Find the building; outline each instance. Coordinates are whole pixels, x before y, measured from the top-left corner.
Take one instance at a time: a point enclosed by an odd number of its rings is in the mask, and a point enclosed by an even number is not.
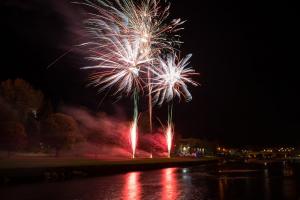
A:
[[[176,142],[175,153],[180,156],[188,156],[199,157],[207,155],[214,155],[217,145],[213,142],[201,139],[193,138],[183,138],[181,139],[180,139]]]

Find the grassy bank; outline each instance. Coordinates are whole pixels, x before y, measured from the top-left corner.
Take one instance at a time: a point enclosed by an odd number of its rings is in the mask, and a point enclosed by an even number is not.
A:
[[[212,157],[207,157],[199,159],[191,158],[163,158],[131,159],[123,160],[119,159],[113,160],[102,160],[78,158],[53,158],[50,157],[46,158],[16,158],[0,160],[0,179],[1,183],[27,182],[34,181],[52,181],[70,179],[76,177],[99,176],[107,175],[131,171],[135,171],[156,169],[168,167],[175,167],[195,165],[206,164],[206,163],[217,162],[217,159]]]

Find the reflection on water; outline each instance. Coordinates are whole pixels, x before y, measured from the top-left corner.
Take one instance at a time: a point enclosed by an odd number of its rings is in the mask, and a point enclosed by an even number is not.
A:
[[[270,198],[270,194],[271,196],[270,191],[270,184],[269,173],[268,169],[264,169],[264,188],[265,194],[264,196],[266,200],[269,200]]]
[[[166,200],[173,200],[178,198],[177,180],[176,173],[176,168],[167,168],[162,170],[161,182],[162,188],[162,195],[161,199]]]
[[[138,172],[131,172],[118,175],[60,182],[32,184],[12,186],[7,186],[0,188],[0,194],[1,200],[13,200],[17,199],[34,200],[50,200],[54,199],[59,200],[117,200],[121,199],[126,200],[156,200],[195,199],[204,200],[208,199],[213,200],[241,200],[246,199],[279,200],[283,199],[290,200],[299,200],[300,183],[299,174],[300,169],[286,165],[282,165],[278,168],[267,168],[255,170],[235,169],[227,169],[220,172],[219,166],[215,165],[184,168],[169,168],[158,170]]]
[[[225,185],[224,187],[224,181],[223,180],[225,179],[219,179],[218,183],[219,187],[219,192],[220,200],[223,200],[224,198],[224,189]]]
[[[130,172],[125,175],[125,180],[124,189],[122,195],[123,199],[126,200],[130,200],[134,199],[137,200],[141,199],[141,189],[139,177],[140,177],[140,172]]]

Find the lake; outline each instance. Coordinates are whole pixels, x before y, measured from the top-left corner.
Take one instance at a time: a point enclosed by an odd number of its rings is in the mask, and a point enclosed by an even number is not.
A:
[[[0,188],[0,200],[53,200],[97,200],[108,199],[112,200],[116,199],[131,200],[160,200],[188,199],[211,200],[241,200],[245,199],[254,200],[271,200],[275,199],[294,200],[300,200],[300,179],[298,174],[300,169],[294,166],[285,165],[282,163],[274,167],[260,167],[256,168],[236,165],[216,165],[218,164],[180,168],[167,168],[158,170],[126,173],[109,176],[71,180],[59,182],[26,184],[20,185],[5,186]]]

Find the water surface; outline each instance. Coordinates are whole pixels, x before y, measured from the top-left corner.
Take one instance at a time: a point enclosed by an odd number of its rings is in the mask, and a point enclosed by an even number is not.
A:
[[[11,186],[7,186],[0,188],[0,196],[2,200],[17,200],[21,199],[28,200],[92,200],[97,200],[108,199],[115,200],[119,199],[128,200],[160,200],[188,199],[211,200],[241,200],[245,199],[258,200],[260,199],[265,200],[281,199],[290,200],[300,200],[300,182],[299,177],[295,175],[295,168],[278,167],[275,170],[270,168],[250,170],[240,169],[236,167],[220,170],[220,166],[212,165],[182,168],[169,168],[150,171],[136,172],[132,172],[110,176],[72,180],[60,182],[29,184]]]

